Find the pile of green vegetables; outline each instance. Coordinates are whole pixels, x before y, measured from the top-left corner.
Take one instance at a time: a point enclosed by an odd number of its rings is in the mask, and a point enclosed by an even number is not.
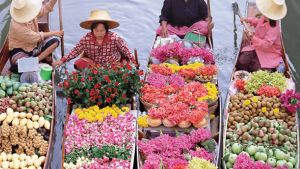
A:
[[[283,92],[286,88],[287,87],[286,80],[285,76],[281,73],[276,72],[272,73],[268,73],[270,72],[259,70],[261,71],[253,72],[252,74],[246,85],[246,89],[249,93],[253,93],[259,89],[260,87],[264,85],[278,87],[281,92]]]

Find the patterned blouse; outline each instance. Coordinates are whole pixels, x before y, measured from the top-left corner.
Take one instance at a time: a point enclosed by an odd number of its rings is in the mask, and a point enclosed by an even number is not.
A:
[[[87,33],[73,49],[66,55],[62,58],[62,61],[65,62],[75,58],[83,52],[84,52],[84,56],[93,60],[98,64],[103,65],[111,63],[120,62],[123,55],[126,59],[130,59],[133,62],[135,62],[134,58],[127,45],[123,39],[115,33],[111,32],[108,32],[105,36],[101,45],[97,42],[95,36],[91,33]]]

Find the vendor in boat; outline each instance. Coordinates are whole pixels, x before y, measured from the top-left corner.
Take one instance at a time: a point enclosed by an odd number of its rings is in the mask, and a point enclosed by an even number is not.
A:
[[[245,21],[255,28],[255,32],[246,31],[246,34],[250,43],[250,45],[243,47],[242,51],[239,57],[237,64],[237,68],[240,70],[245,70],[251,72],[256,71],[260,69],[269,70],[271,71],[276,69],[283,60],[282,57],[283,55],[281,39],[280,24],[279,20],[285,17],[287,12],[287,8],[284,0],[257,0],[256,4],[259,10],[263,15],[259,18],[255,17],[251,18],[242,18],[241,21]]]
[[[165,0],[162,8],[160,18],[159,16],[160,27],[156,31],[157,35],[159,35],[163,37],[167,37],[169,35],[176,35],[180,37],[184,37],[187,33],[192,31],[197,30],[203,35],[207,35],[210,29],[212,28],[213,24],[212,22],[208,22],[208,10],[206,2],[203,0]]]
[[[57,36],[59,37],[63,36],[63,31],[45,32],[40,32],[38,25],[38,18],[45,16],[50,12],[51,12],[57,0],[51,0],[43,5],[43,2],[40,0],[12,0],[11,7],[10,6],[11,21],[9,30],[8,34],[9,48],[9,53],[12,67],[10,71],[17,72],[17,60],[21,58],[31,57],[34,56],[38,57],[39,61],[46,59],[59,45],[59,39],[53,36]]]
[[[68,61],[84,53],[84,56],[79,59],[75,61],[75,68],[80,70],[89,66],[94,66],[98,64],[102,66],[113,63],[121,62],[122,57],[135,63],[135,60],[127,45],[123,39],[115,33],[108,30],[118,27],[119,23],[111,19],[108,12],[104,10],[92,10],[89,19],[80,23],[81,28],[92,30],[84,36],[83,36],[77,45],[66,55],[62,57],[62,59],[53,63],[53,66],[59,66]]]

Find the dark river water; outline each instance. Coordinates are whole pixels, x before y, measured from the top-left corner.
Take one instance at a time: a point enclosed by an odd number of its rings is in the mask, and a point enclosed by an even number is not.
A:
[[[113,30],[123,37],[127,42],[131,49],[137,48],[139,56],[139,60],[143,69],[145,69],[151,47],[153,43],[156,29],[158,25],[158,18],[162,6],[163,0],[107,0],[103,1],[87,0],[62,0],[63,21],[63,25],[65,33],[65,52],[67,53],[79,40],[87,31],[80,28],[79,23],[84,20],[89,16],[90,10],[95,9],[104,9],[108,10],[113,18],[120,22],[121,26]],[[243,28],[238,19],[234,22],[234,17],[232,9],[232,0],[216,0],[211,2],[212,14],[215,25],[213,32],[213,36],[214,50],[219,68],[219,86],[224,99],[226,93],[235,58],[238,51]],[[297,82],[297,88],[300,89],[300,79],[299,75],[300,69],[300,24],[299,20],[300,16],[300,0],[287,0],[288,10],[287,17],[283,19],[282,29],[286,51],[290,59],[290,65],[293,75]],[[60,168],[61,158],[61,140],[65,111],[65,103],[61,98],[57,98],[57,119],[55,129],[55,140],[51,168]],[[2,45],[7,33],[10,18],[8,12],[11,0],[0,0],[0,47]],[[50,25],[52,30],[58,30],[59,26],[57,5],[50,17]],[[245,11],[246,4],[246,0],[238,0],[241,11]],[[60,50],[57,50],[56,55],[60,58]],[[67,67],[72,69],[72,62]]]

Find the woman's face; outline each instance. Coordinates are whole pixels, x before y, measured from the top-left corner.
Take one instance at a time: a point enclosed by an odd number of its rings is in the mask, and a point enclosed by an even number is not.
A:
[[[101,24],[99,24],[93,29],[93,33],[96,38],[103,38],[105,36],[106,32],[104,25],[100,23]]]

